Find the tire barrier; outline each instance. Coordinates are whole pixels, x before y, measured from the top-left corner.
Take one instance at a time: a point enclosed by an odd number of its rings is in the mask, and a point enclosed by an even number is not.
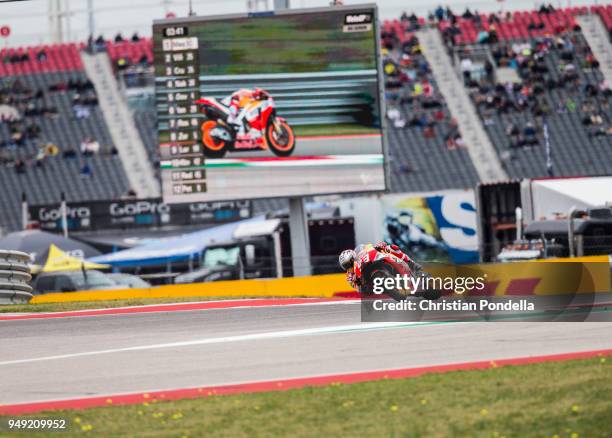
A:
[[[0,304],[7,304],[28,303],[32,298],[32,288],[29,283],[31,279],[30,268],[28,264],[30,260],[29,254],[16,251],[10,251],[0,250]]]

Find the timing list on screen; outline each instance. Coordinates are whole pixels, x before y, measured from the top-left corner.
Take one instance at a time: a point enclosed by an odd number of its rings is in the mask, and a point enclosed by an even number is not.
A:
[[[163,185],[165,192],[164,197],[180,198],[185,195],[207,192],[206,173],[203,167],[204,157],[200,140],[198,108],[195,102],[200,96],[198,41],[197,37],[190,37],[187,26],[164,27],[161,47],[163,60],[163,66],[158,71],[158,105],[166,110],[160,113],[159,137]],[[163,76],[159,78],[160,70]]]

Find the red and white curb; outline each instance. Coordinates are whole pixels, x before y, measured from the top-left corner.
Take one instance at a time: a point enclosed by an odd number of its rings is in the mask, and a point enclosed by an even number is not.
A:
[[[410,368],[307,377],[236,384],[155,391],[125,394],[112,394],[94,397],[44,401],[5,405],[0,405],[0,415],[14,415],[27,414],[45,411],[72,409],[81,409],[114,405],[132,405],[147,402],[197,398],[210,396],[290,390],[313,386],[313,387],[339,383],[348,384],[385,379],[399,379],[415,377],[431,373],[441,373],[454,371],[488,369],[511,365],[521,365],[546,362],[589,358],[612,355],[612,349],[604,349],[560,354],[480,361]]]
[[[359,302],[355,300],[348,300],[345,298],[273,298],[271,299],[251,299],[208,301],[180,303],[156,304],[150,305],[95,309],[59,312],[23,313],[14,313],[6,314],[0,313],[0,321],[7,321],[31,319],[39,319],[94,316],[107,315],[163,312],[186,311],[219,309],[240,308],[265,307],[300,305],[307,305],[329,303],[338,303]]]

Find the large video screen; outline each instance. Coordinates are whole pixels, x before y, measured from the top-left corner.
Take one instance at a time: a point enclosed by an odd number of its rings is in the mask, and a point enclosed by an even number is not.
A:
[[[379,69],[376,6],[370,5],[289,11],[251,16],[197,17],[156,21],[153,26],[158,124],[162,184],[164,202],[173,203],[380,191],[386,189],[381,87]]]

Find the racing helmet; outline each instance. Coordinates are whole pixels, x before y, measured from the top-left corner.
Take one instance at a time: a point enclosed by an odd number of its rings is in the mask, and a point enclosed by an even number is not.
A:
[[[349,249],[342,251],[339,257],[339,264],[343,271],[347,271],[348,269],[352,268],[355,261],[355,251],[350,249]]]

